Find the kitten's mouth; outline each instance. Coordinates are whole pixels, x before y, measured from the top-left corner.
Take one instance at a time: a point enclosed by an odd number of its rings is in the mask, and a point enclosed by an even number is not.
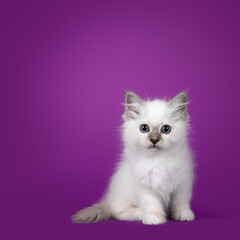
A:
[[[160,150],[160,147],[155,145],[152,145],[147,148],[152,149]]]

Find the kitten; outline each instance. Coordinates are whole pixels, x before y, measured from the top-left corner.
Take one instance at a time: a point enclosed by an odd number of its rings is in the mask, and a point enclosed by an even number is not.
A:
[[[117,170],[114,174],[111,179],[110,185],[104,197],[97,203],[76,213],[73,217],[73,221],[81,223],[105,221],[109,219],[114,219],[130,221],[141,221],[145,224],[161,224],[166,222],[168,217],[180,221],[189,221],[194,220],[194,215],[190,207],[190,202],[192,194],[192,186],[194,176],[192,158],[187,141],[188,125],[189,116],[187,111],[188,97],[186,92],[182,92],[169,101],[160,100],[144,101],[132,91],[126,91],[125,113],[123,115],[124,122],[122,127],[124,147],[122,158]]]

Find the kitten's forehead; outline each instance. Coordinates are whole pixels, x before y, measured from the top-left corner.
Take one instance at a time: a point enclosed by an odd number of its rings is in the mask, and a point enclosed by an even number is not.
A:
[[[149,121],[152,125],[158,125],[162,122],[167,118],[169,117],[169,113],[167,105],[167,102],[162,100],[153,100],[155,101],[150,101],[146,102],[145,108],[144,110],[145,114],[144,114],[145,116]]]

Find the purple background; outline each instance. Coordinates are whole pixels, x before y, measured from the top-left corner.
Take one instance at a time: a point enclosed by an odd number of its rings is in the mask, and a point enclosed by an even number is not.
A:
[[[4,240],[15,239],[84,239],[103,238],[126,239],[130,238],[149,239],[166,237],[182,239],[225,238],[237,239],[240,211],[239,176],[240,96],[239,92],[240,34],[239,1],[66,1],[41,1],[7,1],[0,6],[1,30],[1,84],[0,88],[1,120],[0,184],[1,188],[0,207],[1,228],[0,238]],[[93,203],[101,197],[114,168],[122,147],[118,129],[122,121],[124,94],[126,89],[132,89],[143,97],[171,97],[183,90],[188,90],[191,101],[189,108],[193,128],[191,141],[196,157],[196,169],[197,177],[192,205],[196,215],[196,221],[184,223],[171,221],[162,226],[145,226],[138,222],[111,221],[102,223],[81,225],[72,223],[70,217],[76,211]]]

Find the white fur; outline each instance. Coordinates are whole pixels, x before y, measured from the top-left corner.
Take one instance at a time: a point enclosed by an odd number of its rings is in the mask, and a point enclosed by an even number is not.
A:
[[[104,199],[108,206],[114,218],[122,220],[139,220],[146,224],[160,224],[166,222],[166,215],[170,214],[173,219],[183,221],[194,220],[194,215],[190,208],[190,202],[192,194],[193,171],[192,158],[187,142],[188,120],[175,120],[171,117],[174,110],[168,102],[162,100],[146,101],[141,107],[137,106],[139,115],[127,119],[125,113],[124,118],[126,119],[122,127],[123,131],[124,151],[121,161],[116,172],[112,177],[109,189]],[[169,134],[161,134],[161,140],[157,144],[161,149],[152,149],[146,148],[151,144],[146,133],[142,133],[139,129],[139,126],[144,123],[150,125],[150,132],[152,126],[156,126],[160,129],[165,124],[170,125],[172,129]]]
[[[73,216],[74,222],[87,222],[102,221],[112,218],[121,220],[136,221],[141,221],[145,224],[161,224],[166,222],[168,217],[181,221],[189,221],[194,219],[194,215],[190,208],[190,201],[192,196],[193,170],[192,157],[187,143],[188,123],[188,115],[187,110],[188,98],[186,93],[181,93],[175,97],[170,101],[159,100],[149,101],[144,101],[132,92],[126,92],[126,110],[123,116],[124,120],[122,131],[124,145],[124,149],[121,160],[116,171],[112,177],[108,190],[100,203],[86,209],[82,210]],[[151,133],[154,128],[160,137],[160,141],[156,143],[155,148],[148,148],[154,145],[150,140]],[[151,128],[147,134],[140,131],[140,124],[146,124]],[[171,132],[167,134],[160,133],[163,125],[167,125],[171,126]]]

